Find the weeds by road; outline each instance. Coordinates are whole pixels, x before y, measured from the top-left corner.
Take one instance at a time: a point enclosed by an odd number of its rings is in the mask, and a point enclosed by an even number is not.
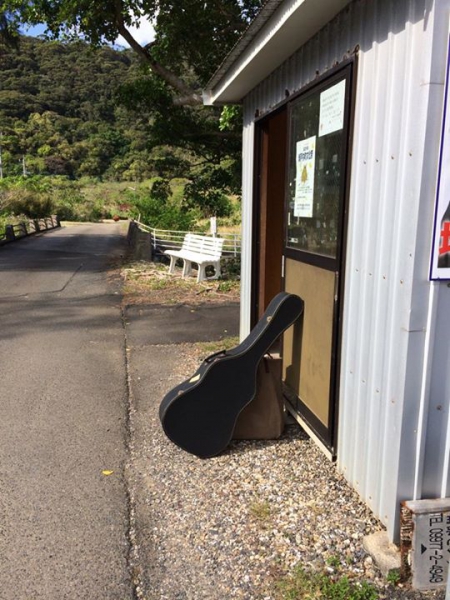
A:
[[[121,270],[123,284],[124,303],[129,305],[146,303],[159,304],[189,304],[239,302],[240,281],[236,280],[209,280],[197,283],[195,277],[181,278],[181,269],[177,269],[174,275],[169,274],[167,265],[143,261],[132,261],[123,263]]]

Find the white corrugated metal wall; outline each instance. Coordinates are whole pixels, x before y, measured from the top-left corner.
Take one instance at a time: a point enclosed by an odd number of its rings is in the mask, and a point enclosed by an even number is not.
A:
[[[449,351],[450,321],[445,314],[450,292],[444,284],[429,284],[428,270],[448,31],[449,0],[356,0],[245,99],[243,230],[251,231],[254,120],[255,110],[266,112],[284,99],[285,90],[296,91],[335,64],[358,45],[357,93],[353,148],[344,312],[344,329],[341,372],[338,467],[385,524],[392,538],[397,534],[398,502],[406,498],[439,496],[448,492],[450,436],[449,415],[450,367]],[[243,259],[242,336],[250,328],[250,241],[246,239]]]

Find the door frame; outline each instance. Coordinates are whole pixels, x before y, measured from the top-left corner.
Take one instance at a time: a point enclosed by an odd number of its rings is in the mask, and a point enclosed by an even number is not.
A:
[[[328,270],[334,270],[338,273],[335,291],[335,298],[333,316],[333,330],[331,356],[332,366],[330,374],[329,422],[326,428],[299,398],[285,395],[294,412],[300,413],[300,417],[318,438],[332,458],[336,458],[339,412],[339,398],[344,299],[345,272],[347,251],[348,220],[353,137],[356,96],[357,52],[290,96],[265,115],[255,118],[254,174],[252,252],[251,321],[253,327],[258,320],[257,309],[260,252],[259,243],[261,233],[259,229],[259,215],[261,192],[261,172],[262,162],[261,157],[264,127],[268,120],[281,110],[287,110],[286,130],[285,191],[284,205],[280,208],[283,212],[283,265],[285,258],[299,260],[300,255],[302,262]],[[298,99],[326,87],[335,80],[340,80],[344,71],[348,71],[346,78],[349,84],[346,90],[346,102],[348,106],[344,126],[346,132],[345,141],[345,152],[346,158],[341,185],[342,204],[340,217],[337,253],[336,259],[301,251],[287,247],[287,225],[286,220],[288,197],[287,181],[289,168],[289,151],[291,140],[290,119],[292,107]],[[280,265],[282,271],[282,289],[285,289],[284,268]]]
[[[279,233],[280,249],[280,285],[278,291],[282,291],[284,286],[281,274],[282,270],[282,258],[285,242],[284,238],[285,232],[285,211],[284,213],[286,175],[285,170],[287,163],[286,159],[288,147],[287,133],[288,106],[284,101],[281,105],[259,119],[255,123],[254,151],[255,165],[253,173],[253,191],[252,232],[252,243],[251,292],[251,328],[255,326],[265,308],[260,306],[260,290],[261,282],[260,278],[261,268],[261,240],[262,236],[261,225],[261,211],[263,207],[267,210],[268,204],[272,201],[270,208],[274,207],[273,200],[269,197],[267,184],[269,167],[268,163],[269,159],[269,127],[272,120],[284,115],[284,122],[285,128],[284,135],[285,141],[283,150],[285,161],[284,170],[282,174],[283,186],[280,205],[281,220]],[[267,226],[263,236],[267,239]],[[265,194],[264,203],[261,197]],[[266,190],[262,189],[266,183]],[[265,176],[267,181],[262,181]]]

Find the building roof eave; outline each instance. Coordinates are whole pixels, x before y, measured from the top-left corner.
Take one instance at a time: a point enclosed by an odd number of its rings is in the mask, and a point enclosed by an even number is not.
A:
[[[258,15],[228,55],[205,87],[203,95],[205,105],[215,104],[239,103],[257,84],[271,73],[347,5],[352,0],[267,0]]]

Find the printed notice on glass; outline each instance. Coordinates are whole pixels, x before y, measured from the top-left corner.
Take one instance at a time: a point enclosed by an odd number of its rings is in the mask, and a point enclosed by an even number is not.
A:
[[[320,108],[319,131],[319,137],[341,130],[344,125],[345,93],[346,80],[342,80],[337,84],[326,90],[320,94]]]
[[[316,148],[316,135],[296,143],[296,181],[294,207],[294,217],[313,217],[314,183],[315,166]]]

